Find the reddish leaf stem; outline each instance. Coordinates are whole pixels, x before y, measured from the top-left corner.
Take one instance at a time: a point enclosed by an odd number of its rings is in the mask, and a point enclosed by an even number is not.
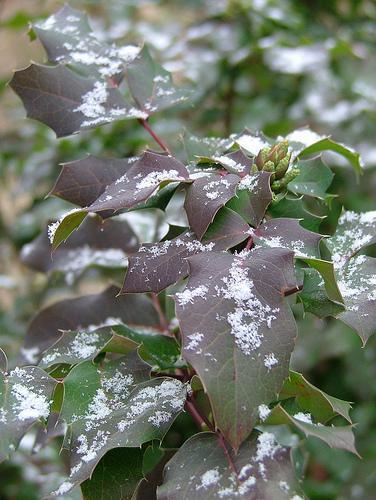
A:
[[[202,415],[197,406],[197,404],[193,396],[192,395],[187,398],[186,403],[186,408],[187,410],[190,414],[195,422],[198,426],[201,431],[204,427],[208,427],[212,432],[216,432],[213,426],[206,416]]]
[[[151,295],[152,302],[158,314],[160,325],[162,329],[162,330],[170,335],[169,324],[167,319],[161,307],[158,296],[156,293],[152,292]]]
[[[138,119],[139,123],[144,127],[155,141],[161,148],[161,149],[169,154],[171,154],[169,149],[162,139],[154,132],[147,121],[148,120],[142,119]]]
[[[291,295],[300,291],[303,289],[303,285],[299,285],[301,286],[294,287],[290,289],[284,291],[283,294],[285,297]]]
[[[228,462],[231,469],[235,476],[237,481],[238,481],[238,473],[236,469],[236,467],[229,452],[225,441],[224,438],[220,432],[217,432],[219,443],[223,450]]]
[[[235,475],[238,480],[238,474],[234,463],[228,449],[224,438],[220,431],[216,430],[211,422],[207,418],[205,415],[202,415],[198,408],[194,398],[192,395],[187,398],[185,406],[188,411],[201,431],[206,425],[209,429],[209,430],[217,434],[219,444],[223,450],[230,467],[232,471]]]
[[[246,250],[250,250],[253,245],[253,238],[254,237],[250,236],[247,241],[247,243],[245,249]]]

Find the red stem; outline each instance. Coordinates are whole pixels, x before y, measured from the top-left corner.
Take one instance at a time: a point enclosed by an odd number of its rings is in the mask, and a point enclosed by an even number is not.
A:
[[[159,301],[158,296],[156,293],[152,292],[151,295],[152,302],[158,314],[160,325],[164,332],[166,332],[170,334],[169,325],[168,321],[162,309]]]
[[[234,463],[230,454],[227,448],[226,443],[221,433],[217,432],[218,437],[220,446],[221,446],[224,452],[230,467],[236,478],[237,481],[238,479],[238,473],[236,469],[235,463]]]
[[[291,289],[285,290],[283,293],[284,296],[288,296],[298,292],[302,290],[303,286],[304,285],[300,285],[300,286],[295,287]]]
[[[163,141],[152,129],[146,119],[138,119],[139,123],[144,127],[155,141],[161,148],[161,149],[169,154],[171,154],[169,149],[165,143]]]
[[[253,238],[254,237],[250,236],[247,241],[247,243],[245,249],[246,250],[250,250],[253,244]]]

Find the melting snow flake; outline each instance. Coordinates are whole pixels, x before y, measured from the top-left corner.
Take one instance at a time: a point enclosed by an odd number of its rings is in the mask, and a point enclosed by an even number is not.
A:
[[[308,413],[298,412],[297,414],[293,415],[294,418],[300,421],[311,424],[313,423],[312,420],[312,416]]]
[[[266,419],[269,415],[271,411],[266,404],[262,404],[258,406],[258,411],[261,422],[262,421],[266,420]]]
[[[213,469],[206,471],[201,477],[201,482],[200,484],[196,486],[196,490],[203,489],[201,488],[207,489],[207,488],[216,484],[220,481],[221,477],[217,469]]]
[[[189,289],[187,288],[182,292],[176,293],[175,296],[177,297],[179,305],[184,306],[189,303],[193,304],[194,303],[194,299],[199,297],[205,300],[206,298],[206,294],[208,291],[208,287],[204,286],[205,285],[201,285],[193,289]]]
[[[18,420],[24,421],[23,420],[43,418],[47,418],[50,412],[50,403],[43,394],[39,394],[22,384],[14,384],[11,390],[12,396],[18,401],[13,404],[13,410]]]
[[[274,353],[270,353],[270,354],[265,355],[264,360],[264,364],[268,371],[274,366],[278,364],[278,360],[275,356]]]

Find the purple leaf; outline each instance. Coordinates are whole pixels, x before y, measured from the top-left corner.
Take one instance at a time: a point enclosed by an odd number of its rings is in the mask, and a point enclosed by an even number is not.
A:
[[[217,174],[211,174],[211,175],[197,179],[187,189],[185,207],[190,225],[193,230],[200,240],[210,224],[213,220],[218,210],[228,202],[235,194],[236,186],[240,180],[239,176],[232,174],[224,176]]]
[[[285,248],[294,252],[297,257],[320,258],[319,246],[322,236],[301,227],[298,220],[286,218],[268,220],[253,232],[253,238],[256,245],[264,247],[279,248]]]
[[[289,360],[293,348],[296,329],[292,312],[282,296],[285,290],[295,286],[292,252],[279,249],[267,249],[248,252],[238,255],[222,253],[203,253],[190,259],[190,278],[184,291],[175,295],[176,309],[182,332],[184,357],[194,367],[201,379],[211,402],[216,425],[236,450],[252,429],[257,417],[257,407],[274,399],[288,373]]]
[[[244,442],[236,456],[221,443],[217,435],[213,433],[203,433],[197,434],[188,439],[165,466],[163,484],[158,487],[158,500],[179,500],[183,498],[194,500],[226,498],[233,499],[237,498],[250,499],[282,499],[303,498],[295,494],[299,492],[290,456],[289,449],[278,444],[271,432],[265,432]]]

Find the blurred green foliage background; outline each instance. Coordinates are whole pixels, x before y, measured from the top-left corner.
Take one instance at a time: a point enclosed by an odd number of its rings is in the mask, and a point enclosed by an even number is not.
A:
[[[325,158],[336,174],[331,191],[340,195],[333,202],[334,209],[375,210],[376,174],[376,120],[376,53],[375,49],[376,3],[371,0],[188,0],[153,1],[133,0],[70,0],[70,6],[88,11],[94,29],[104,40],[139,43],[146,42],[159,61],[174,74],[175,79],[192,87],[194,95],[189,106],[153,117],[153,126],[179,156],[182,146],[178,136],[185,130],[204,136],[227,136],[246,127],[276,137],[306,124],[319,133],[328,134],[361,152],[365,172],[358,183],[351,169],[333,154]],[[79,158],[87,153],[120,157],[134,155],[151,141],[135,122],[122,122],[58,141],[47,127],[25,119],[22,104],[6,85],[14,68],[26,67],[30,59],[43,62],[43,52],[38,42],[29,42],[27,34],[29,21],[42,19],[65,3],[55,0],[1,0],[0,6],[0,343],[14,365],[28,322],[39,308],[58,299],[97,287],[97,275],[81,280],[70,289],[59,276],[48,277],[30,272],[19,261],[21,247],[36,237],[49,219],[56,217],[69,207],[62,200],[45,198],[60,170],[59,163]],[[300,333],[291,367],[302,372],[310,381],[331,395],[354,402],[353,420],[359,423],[355,431],[362,460],[313,440],[306,444],[310,454],[305,483],[306,495],[313,499],[371,499],[376,492],[376,338],[363,349],[355,333],[336,320],[320,320],[309,315],[301,318],[297,312]],[[57,484],[64,467],[59,457],[57,445],[49,445],[36,455],[31,454],[33,434],[23,439],[20,449],[9,462],[0,465],[0,499],[39,499]],[[77,491],[65,498],[82,498]],[[330,222],[324,229],[330,232]]]

